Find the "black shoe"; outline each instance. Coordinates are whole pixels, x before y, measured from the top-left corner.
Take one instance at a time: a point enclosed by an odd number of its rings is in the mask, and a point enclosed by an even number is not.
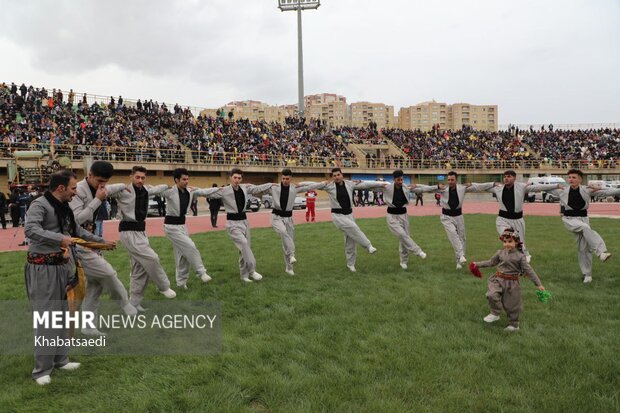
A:
[[[27,243],[23,242],[19,244],[17,245],[19,246],[26,246],[26,244]]]

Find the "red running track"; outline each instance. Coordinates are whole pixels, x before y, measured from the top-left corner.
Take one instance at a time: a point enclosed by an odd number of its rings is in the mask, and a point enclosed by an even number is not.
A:
[[[220,213],[218,220],[218,228],[211,228],[209,215],[187,217],[187,226],[190,234],[212,231],[224,230],[226,222],[225,214]],[[28,248],[18,246],[24,239],[23,227],[0,230],[0,251],[14,251],[25,250]],[[589,216],[594,217],[620,217],[620,203],[592,203],[589,207]],[[525,215],[540,216],[559,216],[559,204],[529,203],[524,205]],[[479,213],[484,214],[497,214],[498,206],[497,202],[481,201],[469,201],[464,203],[463,212],[467,214]],[[386,213],[386,207],[354,207],[354,217],[359,218],[373,218],[384,217]],[[251,227],[270,227],[271,210],[262,210],[256,213],[248,213],[248,217]],[[424,206],[408,206],[409,215],[416,216],[440,215],[440,208],[434,204],[428,204]],[[164,236],[163,227],[163,218],[147,218],[146,230],[149,236]],[[113,220],[104,222],[104,233],[107,240],[119,241],[118,221]],[[326,208],[316,210],[316,221],[322,222],[331,220],[330,210]],[[305,224],[305,210],[295,210],[293,216],[295,224]]]

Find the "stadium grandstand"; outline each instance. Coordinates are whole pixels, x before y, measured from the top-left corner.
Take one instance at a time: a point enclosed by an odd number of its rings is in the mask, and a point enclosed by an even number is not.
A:
[[[73,162],[72,168],[80,170],[84,159],[112,161],[118,171],[129,170],[134,163],[148,163],[150,170],[165,172],[181,164],[202,173],[226,171],[232,165],[243,165],[249,172],[275,174],[282,166],[295,167],[299,172],[320,176],[329,167],[342,167],[346,173],[376,174],[385,169],[401,168],[423,181],[432,182],[434,176],[455,168],[470,175],[494,176],[506,169],[514,169],[525,176],[548,173],[561,173],[568,168],[577,167],[598,176],[617,173],[620,155],[620,128],[554,129],[553,125],[537,128],[518,128],[513,126],[496,132],[482,132],[467,128],[458,131],[434,129],[430,131],[391,129],[378,130],[373,122],[367,127],[346,127],[332,128],[322,121],[289,117],[282,123],[238,119],[222,116],[200,116],[200,108],[181,107],[177,103],[171,108],[150,99],[135,100],[62,91],[2,83],[0,87],[0,158],[11,160],[16,151],[40,151],[45,159]],[[6,166],[0,163],[0,174]]]

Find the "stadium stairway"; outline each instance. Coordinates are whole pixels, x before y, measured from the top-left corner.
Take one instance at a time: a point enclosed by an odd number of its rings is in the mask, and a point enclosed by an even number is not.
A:
[[[366,163],[366,153],[376,154],[379,153],[380,155],[378,160],[378,164],[381,165],[385,164],[385,161],[388,156],[403,156],[406,160],[409,156],[405,153],[392,141],[379,132],[379,136],[388,144],[368,144],[344,143],[341,137],[337,137],[338,140],[346,146],[349,151],[353,153],[361,167],[369,167]]]
[[[168,129],[166,127],[165,129],[166,137],[170,140],[176,144],[180,144],[181,147],[185,154],[185,162],[188,163],[194,163],[194,161],[192,155],[191,149],[187,147],[188,146],[182,144],[178,141],[178,137]]]

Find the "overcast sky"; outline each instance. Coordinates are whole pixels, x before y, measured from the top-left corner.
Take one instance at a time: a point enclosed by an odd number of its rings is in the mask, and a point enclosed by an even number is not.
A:
[[[620,122],[620,0],[322,0],[319,9],[303,12],[305,94],[328,92],[346,96],[349,103],[363,100],[394,105],[396,115],[400,107],[434,99],[446,103],[499,104],[500,123],[555,123]],[[295,12],[279,12],[277,0],[0,0],[0,81],[106,95],[153,99],[162,102],[213,108],[234,100],[254,99],[274,104],[297,103],[297,25]]]

